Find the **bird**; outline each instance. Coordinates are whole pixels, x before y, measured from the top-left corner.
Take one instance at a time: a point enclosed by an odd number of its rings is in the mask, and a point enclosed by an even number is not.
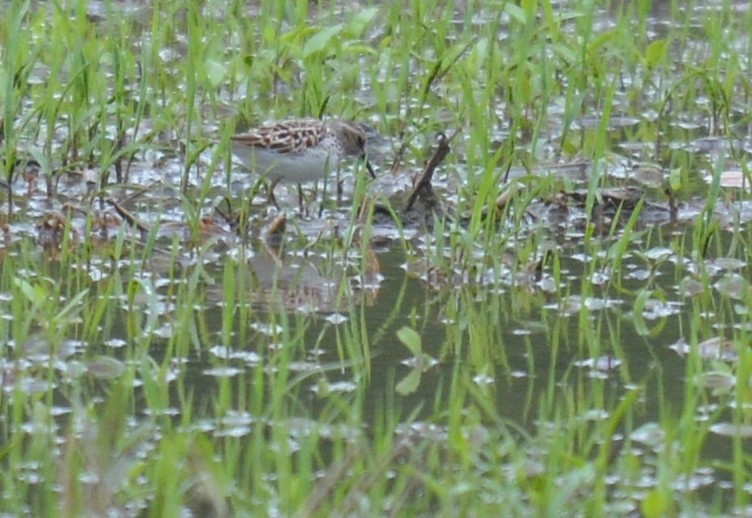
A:
[[[298,183],[301,207],[302,197],[301,183],[321,179],[337,168],[345,158],[356,158],[363,161],[371,177],[375,179],[375,174],[366,156],[366,135],[361,126],[352,121],[343,119],[289,119],[268,122],[246,132],[231,136],[230,141],[232,152],[246,168],[269,179],[271,183],[268,193],[269,201],[277,206],[273,191],[277,184],[283,181]]]

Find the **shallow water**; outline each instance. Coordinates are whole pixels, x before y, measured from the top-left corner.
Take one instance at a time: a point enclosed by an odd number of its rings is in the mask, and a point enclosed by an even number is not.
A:
[[[38,322],[22,344],[10,338],[0,370],[0,384],[8,395],[23,378],[28,393],[52,390],[60,409],[70,408],[79,370],[105,380],[119,375],[118,365],[98,362],[104,356],[131,365],[139,360],[130,340],[141,333],[150,334],[149,353],[157,363],[176,355],[165,376],[170,390],[165,414],[178,414],[187,392],[199,417],[190,425],[215,437],[246,435],[259,415],[203,416],[224,389],[240,400],[256,390],[252,368],[268,363],[269,373],[278,371],[277,356],[290,360],[290,390],[297,395],[297,427],[318,419],[328,403],[325,394],[365,393],[363,418],[368,424],[389,400],[418,437],[444,440],[431,421],[459,379],[486,395],[501,419],[524,434],[545,431],[556,411],[583,399],[594,405],[572,411],[580,420],[605,420],[628,394],[639,391],[639,406],[627,433],[682,414],[687,384],[708,384],[710,402],[696,420],[731,421],[727,391],[712,392],[713,372],[734,364],[708,344],[705,367],[689,366],[683,341],[697,345],[718,336],[728,338],[749,322],[745,314],[750,268],[744,235],[751,214],[743,190],[729,188],[712,213],[719,225],[704,256],[692,223],[702,212],[711,176],[749,167],[752,127],[744,102],[730,107],[731,137],[720,136],[710,116],[670,114],[662,117],[640,106],[651,106],[657,93],[646,86],[644,99],[616,98],[607,136],[612,154],[604,164],[563,163],[544,152],[532,175],[563,178],[569,201],[534,200],[523,224],[501,223],[499,233],[509,232],[510,250],[523,247],[530,235],[538,238],[537,260],[546,248],[557,250],[558,264],[543,261],[537,276],[519,255],[489,263],[482,250],[476,250],[477,272],[460,267],[438,268],[427,260],[438,247],[424,227],[415,224],[401,231],[388,221],[376,224],[365,270],[359,270],[361,249],[345,244],[353,227],[352,198],[358,187],[352,168],[343,171],[343,199],[337,199],[329,185],[326,210],[317,213],[321,190],[311,195],[309,215],[295,215],[295,187],[278,197],[288,215],[287,232],[279,243],[243,239],[215,210],[227,194],[237,209],[257,182],[253,176],[238,172],[237,164],[207,176],[221,151],[208,145],[189,176],[190,192],[182,199],[180,192],[185,156],[166,144],[138,155],[131,166],[128,188],[110,188],[109,194],[149,229],[158,224],[153,251],[137,268],[127,254],[116,261],[108,255],[121,239],[138,259],[150,233],[116,221],[108,227],[114,205],[91,205],[103,215],[97,232],[104,244],[86,261],[74,261],[79,277],[60,271],[59,242],[73,231],[73,242],[95,233],[87,226],[85,196],[100,177],[88,170],[64,176],[52,200],[34,174],[16,180],[14,205],[7,243],[0,258],[4,270],[30,282],[46,277],[63,280],[62,301],[75,297],[77,283],[91,282],[89,297],[108,297],[107,317],[97,341],[78,343],[86,322],[74,321],[52,345]],[[644,208],[617,272],[589,266],[616,246],[622,230],[595,235],[585,232],[586,204],[572,192],[586,187],[595,169],[616,189],[636,186],[654,206]],[[380,176],[370,190],[391,195],[410,192],[410,178],[421,170],[413,156],[395,176],[388,173],[396,136],[371,139]],[[462,166],[465,143],[460,136],[452,152],[456,155],[438,170],[435,185],[445,201],[455,201],[470,172]],[[248,317],[225,329],[227,271],[231,269]],[[250,235],[262,235],[277,211],[263,206],[263,191],[256,192],[251,204]],[[663,189],[669,169],[681,167],[688,171],[674,217]],[[712,433],[702,448],[705,460],[728,461],[733,453],[731,438]],[[592,114],[578,118],[569,129],[585,145],[594,139],[601,117],[594,105]],[[396,338],[403,325],[418,331],[426,358],[419,359]],[[538,135],[539,142],[558,142],[565,128],[553,99],[546,134]],[[187,225],[188,201],[200,200],[210,221],[198,230]],[[658,36],[672,23],[658,1],[647,31]],[[698,471],[694,479],[701,488],[729,480],[726,473]],[[413,391],[394,389],[415,370],[416,360],[425,362]],[[714,286],[710,296],[685,294],[698,279]],[[675,57],[677,63],[703,52],[700,38]],[[47,215],[66,213],[68,203],[78,208],[68,227]],[[56,354],[59,362],[50,381],[37,370]],[[177,293],[190,286],[192,309],[176,307]],[[12,299],[0,292],[2,318],[12,319]],[[145,393],[139,391],[136,418],[151,410]],[[180,328],[181,311],[192,311],[194,328]],[[601,31],[610,26],[610,12],[602,11],[596,22]],[[342,244],[325,253],[315,247],[318,240]],[[696,6],[692,19],[717,6],[712,2]],[[29,253],[41,271],[29,271],[22,255]],[[510,179],[530,176],[528,169],[514,168]],[[141,13],[138,3],[123,3],[123,11]],[[744,11],[749,5],[735,1],[730,9]],[[89,4],[100,17],[104,3]],[[520,138],[520,148],[536,147]],[[613,442],[624,444],[620,430]],[[87,396],[102,397],[96,387]],[[130,199],[144,185],[151,188]],[[206,132],[220,130],[208,122]],[[341,433],[363,433],[354,427]]]

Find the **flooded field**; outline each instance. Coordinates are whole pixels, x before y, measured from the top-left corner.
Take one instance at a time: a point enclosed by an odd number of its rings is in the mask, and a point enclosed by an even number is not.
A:
[[[403,5],[338,2],[70,2],[51,4],[16,1],[0,8],[0,115],[1,141],[0,248],[0,516],[600,516],[747,515],[752,497],[750,218],[752,11],[746,1],[616,3],[596,7],[587,2],[408,2]],[[249,172],[231,152],[231,136],[256,129],[266,120],[351,119],[366,139],[365,157],[350,156],[320,181],[274,185],[275,207],[265,175]]]

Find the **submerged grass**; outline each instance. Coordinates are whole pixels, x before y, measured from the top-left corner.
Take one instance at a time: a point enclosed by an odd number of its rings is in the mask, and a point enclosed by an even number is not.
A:
[[[739,2],[636,2],[599,6],[592,2],[441,2],[426,0],[371,5],[351,12],[339,2],[155,2],[150,6],[78,0],[46,4],[15,0],[0,8],[3,177],[11,229],[0,256],[0,509],[11,515],[201,515],[371,516],[376,515],[665,515],[749,511],[749,336],[749,229],[734,216],[720,179],[728,168],[748,169],[750,12]],[[348,216],[331,216],[337,230],[284,239],[281,252],[242,233],[207,232],[207,217],[236,181],[225,145],[234,127],[272,118],[337,115],[369,122],[407,151],[392,183],[417,172],[437,134],[464,128],[440,174],[457,192],[446,192],[445,216],[395,224],[400,243],[391,252],[375,253],[377,200],[399,217],[399,203],[357,179]],[[645,161],[676,173],[675,196],[681,201],[703,192],[692,228],[646,229],[647,200],[619,203],[611,219],[595,217],[609,201],[602,188],[631,185],[617,171]],[[121,201],[134,209],[135,220],[119,222],[114,238],[99,241],[102,207]],[[540,165],[585,161],[586,181],[540,173]],[[128,196],[143,179],[172,184],[173,194]],[[559,227],[551,214],[536,209],[536,202],[583,215]],[[45,197],[30,189],[33,160],[47,183]],[[93,187],[85,190],[67,183],[71,173],[82,174]],[[698,154],[699,137],[714,138],[720,147]],[[159,222],[183,223],[184,234],[164,232]],[[582,186],[583,206],[561,199]],[[76,225],[71,204],[87,212],[85,225]],[[36,224],[67,205],[59,223]]]

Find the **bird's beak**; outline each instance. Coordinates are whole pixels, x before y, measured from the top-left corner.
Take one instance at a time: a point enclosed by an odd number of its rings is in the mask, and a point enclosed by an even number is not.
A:
[[[372,167],[366,156],[365,155],[361,159],[365,162],[365,166],[369,173],[372,178],[375,179],[376,177]]]

